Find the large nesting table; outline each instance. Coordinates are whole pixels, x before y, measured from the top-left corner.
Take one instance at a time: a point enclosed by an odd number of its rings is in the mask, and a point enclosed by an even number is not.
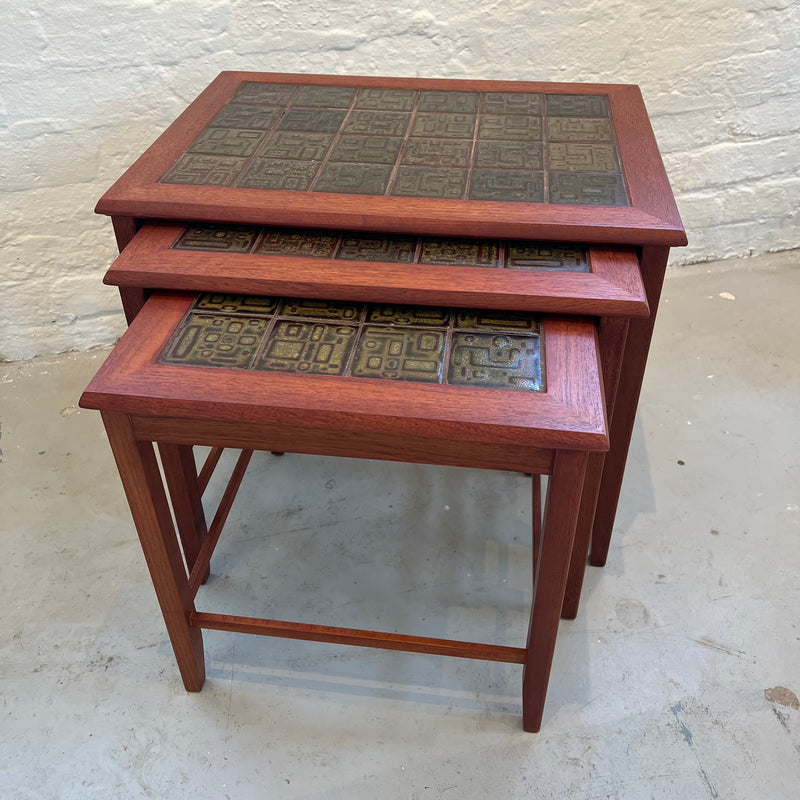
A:
[[[605,563],[669,248],[687,243],[639,90],[636,86],[441,80],[228,72],[220,74],[99,201],[96,211],[111,216],[121,254],[105,281],[119,286],[126,315],[132,322],[154,289],[497,309],[582,315],[595,320],[610,432],[610,452],[590,452],[563,615],[576,614],[587,551],[593,564]],[[179,528],[203,527],[191,452],[180,448],[163,461]]]

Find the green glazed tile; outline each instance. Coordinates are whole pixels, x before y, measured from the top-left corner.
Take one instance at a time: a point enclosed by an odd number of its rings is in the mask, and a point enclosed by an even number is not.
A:
[[[572,95],[546,94],[546,113],[550,116],[601,117],[609,117],[609,108],[607,96],[603,95]]]
[[[471,114],[445,113],[417,113],[411,132],[411,137],[436,138],[451,138],[472,139],[475,130],[476,116]]]
[[[293,102],[293,107],[302,106],[325,108],[349,108],[356,94],[357,89],[352,87],[322,86],[301,86]]]
[[[628,205],[628,200],[626,191],[621,175],[581,172],[550,172],[549,198],[551,203],[598,205]]]
[[[468,167],[472,148],[472,142],[467,140],[449,139],[435,139],[413,138],[408,140],[405,152],[402,158],[403,165],[441,167]]]
[[[182,155],[159,181],[163,183],[214,186],[232,186],[247,162],[245,158],[191,154]]]
[[[240,295],[207,293],[199,296],[194,305],[198,311],[214,311],[227,314],[242,314],[268,316],[274,314],[280,302],[278,298],[265,296]]]
[[[217,155],[248,157],[252,155],[264,139],[265,135],[264,131],[220,128],[206,128],[194,141],[187,152]]]
[[[452,385],[473,386],[530,391],[543,391],[540,351],[540,341],[538,337],[526,337],[492,333],[470,333],[458,332],[453,334],[448,372],[448,383]]]
[[[414,328],[365,326],[356,349],[352,370],[353,376],[396,380],[438,383],[441,378],[444,354],[445,332],[433,329],[422,330]]]
[[[542,144],[538,142],[482,141],[478,141],[476,145],[475,162],[474,166],[478,168],[516,170],[542,170]]]
[[[392,166],[365,164],[352,164],[341,162],[329,162],[322,172],[315,186],[315,191],[349,194],[360,194],[379,195],[385,193],[392,171]]]
[[[571,171],[619,171],[619,166],[614,145],[610,144],[558,143],[549,143],[546,148],[546,158],[548,170]]]
[[[281,307],[279,316],[324,320],[336,320],[344,322],[358,322],[361,316],[362,304],[336,301],[309,299],[286,299]]]
[[[354,110],[351,114],[343,129],[343,133],[354,134],[362,134],[374,136],[404,136],[411,118],[411,114],[405,113],[361,110]]]
[[[332,134],[309,133],[278,131],[271,135],[259,152],[260,157],[285,160],[322,161],[334,139]]]
[[[419,260],[419,264],[431,264],[476,267],[495,268],[500,266],[498,242],[490,240],[444,238],[422,238]]]
[[[509,242],[506,265],[509,269],[589,272],[589,261],[587,252],[583,248],[562,247],[541,243],[534,243],[530,242],[520,243]]]
[[[230,315],[200,314],[190,313],[162,355],[160,360],[167,363],[185,365],[211,367],[248,368],[265,336],[269,323],[268,319],[253,317],[242,317]]]
[[[401,137],[386,137],[342,135],[333,149],[330,156],[330,161],[365,163],[395,164],[395,163],[403,141]]]
[[[185,250],[218,251],[241,253],[248,253],[258,234],[259,229],[254,227],[216,224],[209,224],[190,225],[172,246],[173,249]]]
[[[282,130],[328,133],[334,133],[339,130],[347,114],[347,110],[338,110],[311,108],[299,108],[291,107],[283,116],[277,127]]]
[[[469,194],[469,198],[473,200],[481,200],[515,202],[543,202],[543,174],[538,172],[520,173],[511,171],[491,170],[477,170],[472,171],[472,179]]]
[[[447,199],[458,199],[463,195],[468,174],[466,170],[402,166],[397,169],[396,181],[390,193],[395,196],[419,197]]]
[[[298,89],[297,85],[250,82],[244,82],[240,86],[230,103],[244,103],[265,104],[283,106],[287,104]]]
[[[541,115],[543,107],[542,94],[537,94],[517,92],[488,92],[483,94],[483,102],[481,111],[486,114],[516,114]]]
[[[450,319],[450,310],[436,307],[376,304],[369,307],[366,319],[367,323],[418,327],[447,327]]]
[[[258,370],[314,374],[342,375],[345,371],[358,329],[356,326],[330,324],[297,320],[279,320],[273,329],[262,352],[253,367]]]
[[[416,243],[416,237],[384,235],[378,234],[371,236],[367,234],[352,236],[347,234],[343,234],[340,248],[336,256],[338,259],[364,261],[392,262],[397,263],[409,263],[413,262]]]
[[[245,188],[252,188],[276,190],[304,191],[309,188],[319,168],[319,163],[302,161],[257,158],[253,161],[245,174],[238,182],[238,186]]]
[[[553,142],[609,142],[613,139],[611,120],[603,119],[575,118],[563,117],[549,117],[546,121],[546,133],[548,141]]]
[[[304,257],[329,258],[333,256],[339,237],[338,233],[333,233],[322,231],[283,229],[267,228],[256,252],[259,254]]]
[[[418,92],[415,90],[393,89],[360,88],[355,106],[356,109],[364,109],[384,111],[413,111]]]
[[[462,330],[523,333],[538,335],[540,331],[538,317],[532,313],[494,310],[458,309],[454,313],[454,329]]]
[[[228,104],[211,121],[208,127],[242,129],[270,130],[282,115],[282,109],[274,107],[269,107],[254,105],[242,105]]]
[[[541,118],[537,116],[513,115],[493,115],[485,114],[480,117],[478,132],[478,138],[484,140],[499,140],[527,142],[541,140],[542,136]]]

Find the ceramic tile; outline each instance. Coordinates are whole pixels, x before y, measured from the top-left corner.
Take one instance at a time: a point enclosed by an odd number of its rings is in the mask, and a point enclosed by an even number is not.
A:
[[[350,115],[343,129],[343,133],[356,134],[363,134],[377,136],[405,136],[412,114],[380,111],[355,110]]]
[[[417,90],[366,88],[361,88],[355,104],[355,109],[366,109],[384,111],[413,111],[418,95]]]
[[[463,196],[468,174],[466,170],[402,166],[397,169],[397,177],[390,194],[397,196],[420,197],[447,199],[457,199]]]
[[[302,257],[329,258],[333,257],[339,237],[339,233],[297,229],[278,229],[270,228],[265,230],[263,237],[257,249],[257,254]]]
[[[609,117],[609,106],[607,97],[602,95],[546,94],[546,115],[553,116],[598,117]]]
[[[259,228],[255,227],[214,224],[189,226],[175,243],[172,248],[183,250],[219,251],[227,252],[244,253],[249,252],[259,233]]]
[[[359,235],[343,234],[341,245],[336,258],[348,260],[388,262],[399,263],[411,263],[414,259],[416,237],[384,235],[378,234],[371,236],[367,234]]]
[[[266,136],[263,131],[220,128],[208,128],[193,142],[188,152],[215,155],[249,157],[253,154]]]
[[[520,92],[474,92],[393,89],[373,87],[261,84],[246,81],[162,178],[161,182],[263,189],[457,200],[570,204],[588,202],[599,205],[629,205],[607,96],[601,95],[563,95]],[[562,179],[561,172],[607,173],[607,178]],[[304,166],[288,167],[287,160]]]
[[[294,160],[285,160],[266,158],[257,158],[252,163],[238,183],[241,188],[250,188],[280,190],[304,191],[309,188],[319,168],[319,163]]]
[[[510,269],[566,271],[575,272],[589,272],[589,260],[587,252],[581,248],[566,246],[562,247],[544,243],[522,242],[508,242],[507,247],[507,258],[506,267]]]
[[[627,205],[627,196],[621,175],[583,172],[550,172],[549,202],[558,203],[613,206],[613,205]]]
[[[324,86],[315,86],[307,85],[301,86],[293,102],[293,106],[305,106],[325,108],[349,108],[356,94],[356,88],[350,87]]]
[[[451,315],[449,309],[425,306],[399,306],[383,304],[375,304],[368,307],[366,319],[367,323],[420,327],[448,327]]]
[[[440,138],[449,138],[472,139],[474,133],[477,116],[472,114],[444,113],[417,113],[411,132],[411,137]]]
[[[267,341],[253,368],[259,370],[336,375],[344,374],[358,329],[354,326],[321,323],[298,320],[279,320],[271,332]]]
[[[356,349],[352,371],[353,377],[362,377],[440,383],[444,356],[445,332],[434,329],[421,330],[416,328],[365,326]]]
[[[389,183],[392,171],[392,166],[365,164],[353,164],[341,162],[329,162],[323,170],[315,187],[315,191],[349,194],[366,194],[371,195],[384,194]]]
[[[331,152],[330,161],[389,164],[393,165],[396,161],[403,139],[399,137],[390,137],[342,135]]]
[[[281,159],[288,159],[306,161],[320,161],[324,158],[334,139],[333,135],[327,134],[277,131],[270,136],[258,153],[259,157]]]
[[[522,173],[513,171],[489,170],[474,169],[472,173],[472,180],[469,193],[469,199],[476,200],[526,202],[543,202],[543,174],[539,172]]]
[[[198,311],[215,311],[227,314],[239,314],[268,316],[274,314],[278,307],[280,299],[266,296],[222,294],[204,294],[199,296],[194,305]]]
[[[305,299],[288,299],[284,301],[280,311],[281,316],[322,320],[338,320],[344,322],[358,322],[361,316],[362,304],[336,301]]]
[[[539,326],[538,319],[530,313],[493,310],[459,309],[454,312],[454,328],[461,330],[524,333],[539,335]]]
[[[215,128],[270,130],[282,115],[282,108],[253,105],[244,105],[228,104],[210,121],[209,126]]]
[[[474,333],[454,332],[448,369],[448,381],[451,385],[478,386],[487,388],[512,389],[541,392],[543,388],[539,338],[492,333]]]
[[[402,165],[440,167],[458,167],[465,168],[469,166],[472,145],[472,141],[451,139],[435,139],[413,138],[408,141],[406,149],[401,160]]]
[[[298,85],[261,83],[257,82],[242,82],[230,103],[248,103],[275,105],[282,107],[289,103],[298,89]]]
[[[419,264],[430,264],[493,268],[501,266],[499,244],[495,241],[487,240],[463,239],[430,237],[422,239],[419,258]]]
[[[258,317],[251,318],[229,315],[205,314],[190,314],[171,341],[164,353],[161,360],[167,363],[200,366],[238,368],[249,368],[267,331],[268,320]]]

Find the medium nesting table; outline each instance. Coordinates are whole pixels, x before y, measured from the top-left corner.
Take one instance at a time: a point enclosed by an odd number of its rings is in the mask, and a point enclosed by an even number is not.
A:
[[[562,616],[575,617],[590,540],[592,564],[605,562],[669,247],[687,243],[640,94],[636,86],[407,79],[230,72],[221,74],[103,196],[96,211],[111,215],[121,255],[105,278],[119,287],[128,322],[135,320],[153,290],[214,292],[218,295],[279,295],[297,298],[582,315],[596,329],[604,394],[609,419],[610,453],[590,447]],[[202,540],[206,530],[191,442],[159,444],[172,507],[184,543]]]

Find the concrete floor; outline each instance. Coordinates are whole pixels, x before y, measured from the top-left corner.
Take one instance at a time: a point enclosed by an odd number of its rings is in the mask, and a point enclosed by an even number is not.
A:
[[[106,354],[106,350],[0,365],[2,426],[0,574],[4,598],[0,621],[0,798],[516,798],[795,799],[800,785],[800,589],[800,363],[799,252],[676,270],[669,273],[608,565],[589,569],[578,619],[562,623],[541,734],[521,732],[520,667],[206,632],[208,678],[203,692],[189,695],[182,688],[98,415],[76,409],[79,394]],[[526,632],[530,514],[529,481],[522,475],[258,453],[213,562],[213,577],[198,599],[201,608],[519,645]]]

